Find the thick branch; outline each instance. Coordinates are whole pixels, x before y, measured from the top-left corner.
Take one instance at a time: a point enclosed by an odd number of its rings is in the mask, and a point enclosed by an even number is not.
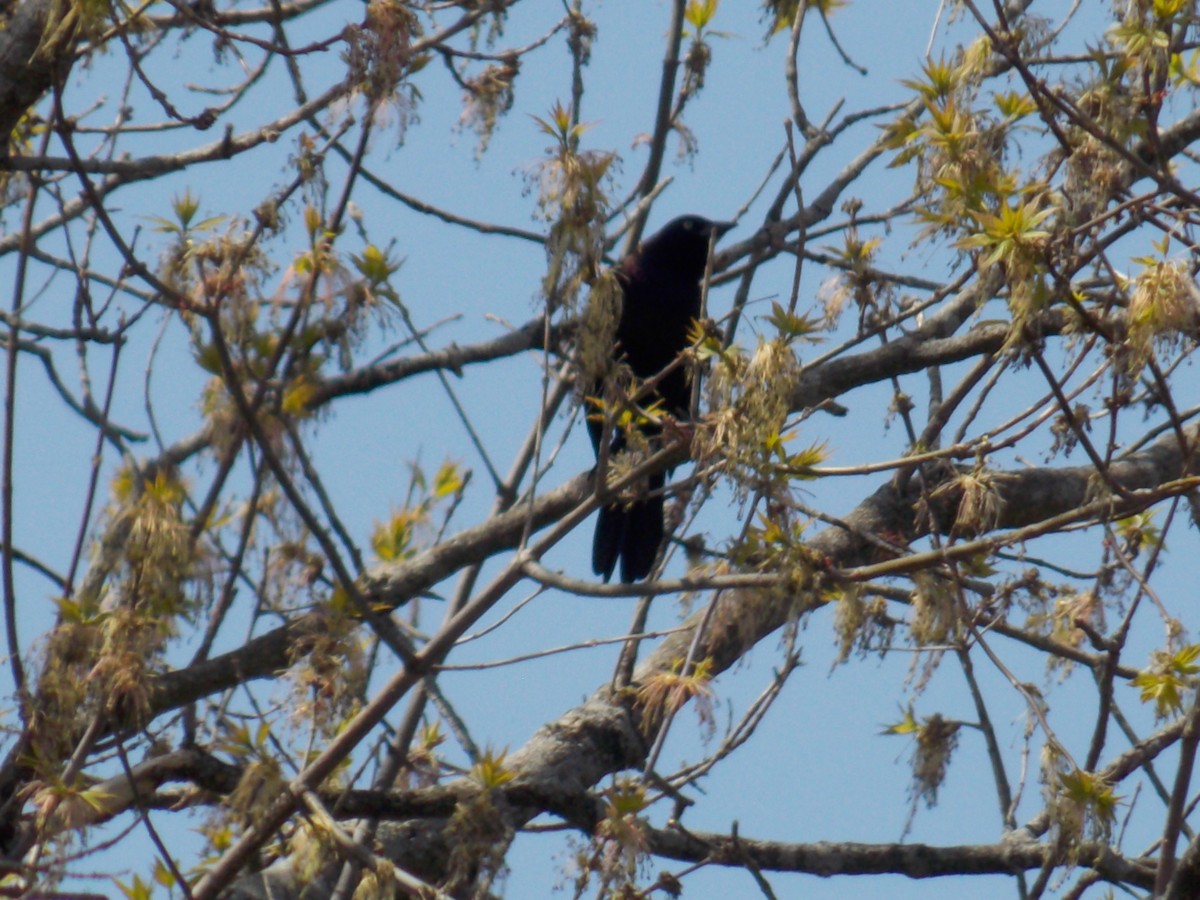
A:
[[[359,369],[324,380],[313,395],[309,405],[315,408],[343,395],[363,393],[427,372],[448,371],[461,375],[464,366],[516,355],[525,351],[545,349],[545,317],[538,317],[511,331],[493,339],[465,346],[452,343],[444,348],[378,365]],[[564,331],[573,326],[569,324],[552,327],[550,334],[551,347],[558,345]]]
[[[1043,867],[1056,861],[1052,848],[1038,843],[1008,842],[986,845],[934,846],[922,844],[867,844],[844,842],[820,842],[813,844],[795,844],[673,829],[653,830],[647,835],[649,851],[657,856],[686,861],[740,867],[750,865],[763,871],[806,873],[820,876],[894,874],[916,879],[960,875],[1014,874]],[[1138,865],[1118,855],[1102,842],[1087,842],[1076,848],[1073,862],[1095,869],[1105,880],[1147,888],[1153,885],[1154,869],[1146,864]]]
[[[0,31],[0,131],[5,137],[3,154],[7,148],[7,140],[21,118],[50,88],[57,72],[70,55],[66,53],[60,60],[53,53],[37,52],[46,30],[50,13],[55,4],[54,0],[25,0]]]

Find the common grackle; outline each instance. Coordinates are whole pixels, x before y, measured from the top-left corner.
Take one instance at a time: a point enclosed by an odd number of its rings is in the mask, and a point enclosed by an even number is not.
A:
[[[723,235],[734,223],[719,223],[692,215],[674,219],[621,262],[615,272],[623,294],[622,310],[616,332],[615,358],[624,360],[638,380],[649,379],[666,369],[688,345],[688,333],[693,320],[700,316],[701,286],[711,237]],[[649,476],[646,495],[628,504],[613,504],[600,508],[593,541],[593,571],[608,581],[620,559],[620,580],[628,584],[646,577],[654,565],[664,534],[662,491],[667,473],[659,472]],[[685,367],[679,365],[660,379],[654,392],[640,401],[643,408],[658,403],[662,411],[677,418],[688,416],[692,391],[691,379]],[[589,416],[588,429],[598,456],[604,425],[599,416]],[[624,439],[618,433],[609,450],[615,454],[624,448]],[[594,394],[603,394],[603,383],[596,384]]]

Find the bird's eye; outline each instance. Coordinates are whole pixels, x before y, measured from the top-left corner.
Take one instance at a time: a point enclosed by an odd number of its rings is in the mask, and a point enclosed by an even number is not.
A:
[[[687,220],[683,223],[685,230],[692,230],[694,227],[694,222],[691,220]]]

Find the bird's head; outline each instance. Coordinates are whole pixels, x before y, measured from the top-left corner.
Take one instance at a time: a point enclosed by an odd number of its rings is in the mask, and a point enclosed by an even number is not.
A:
[[[716,222],[697,215],[685,215],[671,221],[659,231],[644,241],[640,253],[642,260],[653,260],[658,266],[668,266],[678,271],[700,278],[704,271],[710,240],[718,239],[733,227],[733,222]]]

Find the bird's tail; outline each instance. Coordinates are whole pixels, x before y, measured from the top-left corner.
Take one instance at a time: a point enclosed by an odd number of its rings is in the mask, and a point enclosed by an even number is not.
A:
[[[628,505],[614,504],[600,508],[594,534],[592,563],[594,573],[608,582],[620,561],[620,578],[623,583],[631,583],[647,577],[653,568],[664,534],[664,501],[662,491],[666,475],[659,473],[649,477],[648,495]]]

